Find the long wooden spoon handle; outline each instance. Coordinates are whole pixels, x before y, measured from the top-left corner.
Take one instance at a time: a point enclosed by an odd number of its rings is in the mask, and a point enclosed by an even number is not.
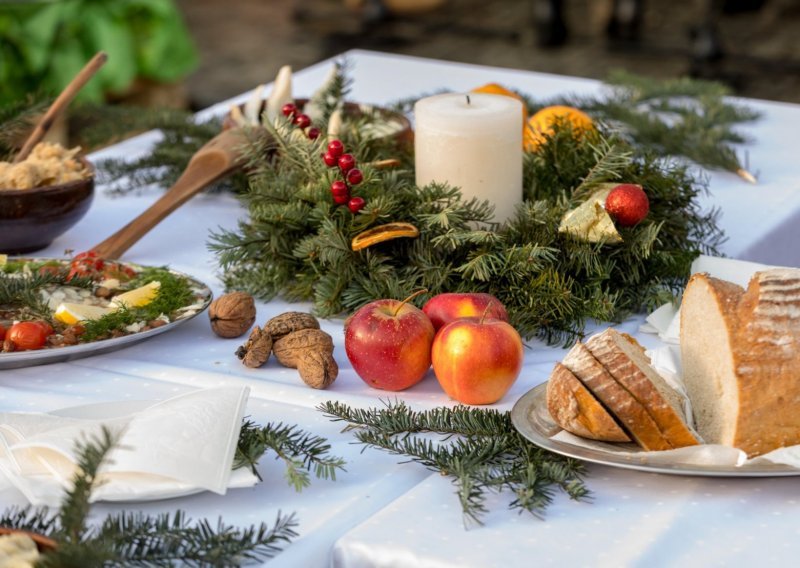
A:
[[[117,259],[163,219],[198,192],[212,183],[220,179],[238,167],[238,163],[228,160],[222,152],[205,155],[200,159],[193,160],[181,176],[172,187],[146,210],[114,234],[92,248],[101,258]]]
[[[72,80],[56,99],[31,133],[21,149],[15,157],[14,161],[18,163],[24,160],[42,139],[52,126],[56,119],[82,88],[107,61],[107,54],[101,51],[94,56]]]

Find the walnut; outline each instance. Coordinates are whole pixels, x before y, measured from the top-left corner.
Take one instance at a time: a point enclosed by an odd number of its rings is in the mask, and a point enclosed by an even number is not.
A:
[[[242,292],[233,292],[219,297],[213,301],[209,307],[209,316],[212,330],[220,337],[229,338],[239,337],[248,331],[255,321],[256,311],[254,300],[249,294]]]
[[[305,329],[318,329],[321,327],[315,317],[307,313],[299,312],[286,312],[270,319],[265,326],[269,331],[272,338],[276,341],[288,334],[297,331]]]
[[[273,350],[277,359],[282,365],[297,369],[304,382],[313,388],[324,389],[334,382],[338,374],[338,366],[332,356],[333,350],[333,341],[330,335],[318,329],[302,329],[288,334],[276,341],[273,346]]]
[[[250,368],[256,368],[261,366],[268,361],[273,345],[272,336],[263,328],[256,326],[252,331],[246,343],[238,348],[236,352],[237,357],[242,360],[243,364]]]

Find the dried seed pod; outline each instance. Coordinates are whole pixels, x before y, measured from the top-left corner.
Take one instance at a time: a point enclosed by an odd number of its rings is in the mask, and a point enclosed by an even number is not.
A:
[[[235,355],[242,361],[244,365],[250,368],[256,368],[261,366],[266,363],[272,350],[273,344],[271,335],[263,328],[256,326],[252,331],[246,343],[238,348]]]
[[[254,300],[249,294],[242,292],[233,292],[219,297],[213,301],[209,307],[209,314],[212,330],[218,335],[225,338],[232,338],[239,337],[248,331],[255,321],[256,311]]]
[[[275,341],[293,332],[305,329],[319,329],[320,325],[316,318],[310,314],[302,312],[286,312],[275,317],[269,320],[265,326],[269,331],[274,341]]]
[[[273,346],[273,350],[277,359],[282,365],[297,369],[304,382],[313,388],[324,389],[334,382],[338,374],[338,365],[332,356],[333,350],[333,342],[331,336],[318,329],[304,329],[291,333],[276,341]]]

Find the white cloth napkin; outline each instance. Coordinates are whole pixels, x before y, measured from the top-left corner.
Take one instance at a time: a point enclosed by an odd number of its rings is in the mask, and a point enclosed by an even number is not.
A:
[[[77,468],[76,443],[99,436],[103,426],[121,434],[120,442],[109,454],[101,472],[101,482],[92,494],[92,501],[130,501],[166,498],[207,490],[223,495],[229,487],[253,486],[258,480],[249,470],[241,469],[232,474],[232,464],[249,390],[245,387],[222,387],[195,391],[160,402],[149,401],[115,402],[88,405],[46,413],[0,413],[0,473],[34,505],[59,506]]]

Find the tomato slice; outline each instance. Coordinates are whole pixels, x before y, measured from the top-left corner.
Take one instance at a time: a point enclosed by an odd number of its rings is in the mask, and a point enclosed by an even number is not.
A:
[[[41,324],[42,322],[25,321],[13,324],[6,334],[6,338],[12,342],[17,350],[33,350],[42,348],[45,344],[47,335],[44,328]]]

